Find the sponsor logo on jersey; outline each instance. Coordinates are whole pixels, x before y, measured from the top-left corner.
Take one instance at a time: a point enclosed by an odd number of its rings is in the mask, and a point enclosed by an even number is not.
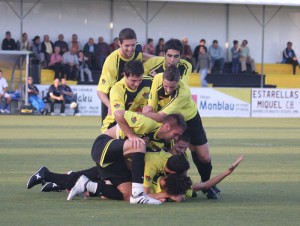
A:
[[[114,106],[115,109],[119,109],[120,106],[121,105],[116,103]]]
[[[145,176],[146,181],[151,181],[151,177],[149,176]]]

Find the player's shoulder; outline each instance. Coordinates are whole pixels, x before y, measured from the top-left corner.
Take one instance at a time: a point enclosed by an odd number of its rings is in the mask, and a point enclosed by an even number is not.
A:
[[[192,67],[192,64],[187,61],[188,60],[180,59],[179,64],[180,65],[187,67]]]
[[[152,65],[154,66],[163,62],[165,59],[164,57],[156,56],[154,57],[153,57],[147,60],[144,64],[145,65]]]

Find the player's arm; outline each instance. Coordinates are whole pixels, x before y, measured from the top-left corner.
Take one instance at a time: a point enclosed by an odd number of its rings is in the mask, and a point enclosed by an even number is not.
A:
[[[147,53],[143,53],[142,58],[143,62],[144,62],[153,57],[155,57],[155,56]]]
[[[148,112],[143,113],[144,116],[151,118],[151,119],[161,123],[163,120],[163,119],[168,115],[162,112],[158,112],[150,111]]]
[[[137,148],[140,147],[140,142],[142,142],[142,144],[145,144],[145,141],[134,134],[124,117],[125,113],[125,110],[116,110],[114,113],[115,118],[117,123],[121,129],[125,134],[131,142],[133,148]]]
[[[107,94],[101,91],[97,90],[97,94],[102,103],[105,104],[108,108],[110,113],[110,102]]]
[[[110,108],[112,115],[117,110],[125,110],[125,107],[124,90],[120,90],[119,86],[113,85],[110,92],[109,96]]]
[[[227,170],[220,174],[205,182],[201,182],[193,184],[192,187],[193,191],[198,191],[205,190],[219,183],[220,182],[229,175],[230,175],[243,159],[243,155],[241,155]]]

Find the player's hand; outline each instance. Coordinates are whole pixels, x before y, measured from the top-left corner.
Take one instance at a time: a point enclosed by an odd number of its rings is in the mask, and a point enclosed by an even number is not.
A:
[[[132,148],[138,148],[142,145],[140,144],[143,144],[145,145],[145,141],[141,138],[136,136],[133,136],[129,137],[130,142],[131,140]]]
[[[237,159],[234,163],[233,162],[229,168],[230,171],[232,172],[239,164],[243,159],[244,157],[242,154],[241,157],[240,155],[238,159],[237,157]]]
[[[111,115],[112,113],[111,109],[112,108],[108,107],[108,115]]]
[[[153,107],[146,105],[148,106],[144,106],[142,110],[142,114],[143,113],[153,112]]]

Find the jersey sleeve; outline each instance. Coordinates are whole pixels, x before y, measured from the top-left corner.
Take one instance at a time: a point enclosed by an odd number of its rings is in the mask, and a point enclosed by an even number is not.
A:
[[[163,85],[162,84],[162,73],[160,73],[155,76],[152,82],[152,84],[150,94],[148,101],[148,105],[152,107],[155,110],[157,110],[158,102],[158,91],[157,93],[159,86]]]
[[[111,89],[110,96],[110,103],[112,115],[113,115],[116,110],[125,110],[124,90],[124,89],[117,88],[120,86],[113,85]]]
[[[154,158],[152,157],[156,157],[151,153],[147,153],[145,156],[145,164],[144,177],[143,186],[147,188],[149,188],[153,186],[152,181],[153,183],[153,178],[156,176],[157,172],[156,162]]]

